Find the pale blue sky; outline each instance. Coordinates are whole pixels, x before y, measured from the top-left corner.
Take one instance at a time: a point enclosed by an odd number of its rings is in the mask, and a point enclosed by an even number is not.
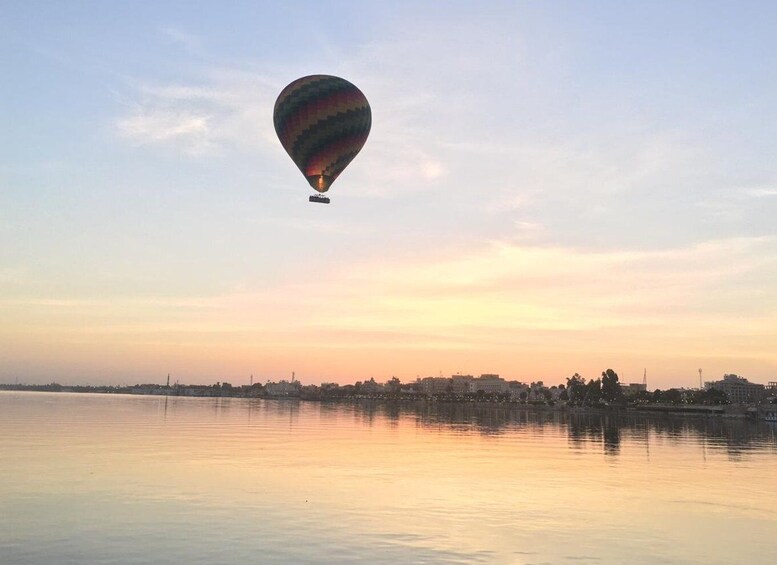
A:
[[[608,365],[633,375],[646,366],[667,383],[679,383],[699,365],[716,374],[736,371],[761,381],[777,376],[777,115],[777,6],[770,2],[317,2],[1,2],[0,12],[0,320],[0,381],[17,376],[31,380],[112,381],[151,378],[172,370],[188,381],[209,381],[250,373],[274,375],[296,368],[309,381],[449,372],[501,372],[509,378],[558,380],[576,370],[593,374]],[[311,73],[338,74],[360,86],[373,106],[373,130],[364,150],[332,188],[329,207],[308,204],[308,187],[275,138],[271,116],[275,96],[291,80]],[[508,320],[484,319],[482,309],[502,305],[515,314]],[[377,366],[338,361],[366,348]],[[298,296],[326,296],[334,310],[299,303]],[[550,259],[579,265],[573,269],[547,267]],[[460,354],[475,342],[485,344],[477,354]],[[316,346],[288,348],[316,337]]]

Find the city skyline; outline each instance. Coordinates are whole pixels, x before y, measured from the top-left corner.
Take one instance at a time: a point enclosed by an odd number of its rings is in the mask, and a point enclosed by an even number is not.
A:
[[[384,385],[396,380],[404,386],[432,379],[437,380],[449,380],[458,378],[473,379],[493,378],[508,383],[518,383],[523,385],[538,384],[548,387],[565,386],[572,377],[579,377],[588,382],[603,378],[605,372],[613,370],[609,368],[604,371],[589,375],[576,372],[567,376],[557,377],[553,376],[548,380],[481,372],[467,373],[458,372],[445,374],[441,371],[434,375],[424,375],[418,374],[413,377],[400,378],[396,375],[367,375],[350,380],[309,377],[300,380],[295,371],[285,375],[280,374],[218,375],[188,383],[184,375],[171,374],[151,376],[144,383],[125,380],[112,380],[102,381],[95,379],[88,382],[84,380],[51,378],[26,382],[18,377],[9,382],[0,382],[3,386],[22,385],[43,385],[54,384],[66,386],[128,386],[137,385],[172,386],[208,386],[224,384],[237,387],[243,387],[258,384],[284,382],[318,386],[329,384],[348,385],[371,382]],[[720,375],[703,375],[702,369],[698,369],[693,382],[685,382],[689,379],[673,379],[664,377],[660,382],[678,382],[674,385],[667,385],[664,389],[702,390],[707,384],[731,377],[749,379],[735,373],[727,373]],[[646,368],[640,378],[631,378],[614,370],[622,386],[642,386],[646,391],[661,389],[651,385]],[[756,383],[763,385],[773,385],[775,381]]]
[[[509,379],[559,381],[577,373],[592,379],[611,366],[627,382],[641,382],[645,366],[651,388],[695,386],[701,366],[707,380],[733,372],[760,384],[777,379],[777,138],[776,84],[766,54],[776,50],[777,7],[765,1],[740,5],[658,2],[645,5],[550,3],[496,3],[487,8],[449,2],[443,14],[435,4],[339,2],[320,14],[307,3],[232,3],[229,10],[198,2],[116,6],[6,2],[0,22],[0,67],[7,78],[0,107],[0,381],[95,383],[143,382],[171,372],[190,383],[208,383],[217,376],[295,374],[303,383],[378,379],[491,372]],[[365,147],[332,188],[328,207],[308,203],[309,188],[276,139],[272,121],[274,99],[288,82],[314,72],[341,76],[358,85],[373,106],[373,128]]]

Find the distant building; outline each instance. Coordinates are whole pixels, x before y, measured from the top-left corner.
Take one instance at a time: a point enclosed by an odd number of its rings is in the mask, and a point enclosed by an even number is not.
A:
[[[472,375],[453,375],[451,378],[452,392],[456,394],[463,394],[469,392],[469,383],[475,379]]]
[[[419,390],[424,393],[429,394],[440,394],[448,392],[452,390],[452,381],[450,378],[442,377],[428,377],[418,380]]]
[[[488,393],[505,393],[509,392],[509,385],[505,380],[494,374],[483,374],[480,378],[474,379],[468,383],[469,388],[469,392],[474,393],[481,391]]]
[[[522,392],[526,392],[526,396],[527,398],[530,390],[530,386],[513,379],[513,381],[508,381],[508,391],[512,400],[516,401],[521,399],[520,396]]]
[[[159,394],[163,387],[161,385],[153,384],[142,384],[134,386],[130,390],[131,394],[142,395],[152,395]]]
[[[385,388],[385,385],[378,383],[372,377],[370,380],[362,383],[360,389],[362,393],[367,394],[377,394],[383,392]]]
[[[551,395],[551,399],[554,401],[559,401],[561,397],[561,395],[564,389],[559,387],[555,385],[553,385],[548,389]]]
[[[643,383],[627,383],[629,384],[621,383],[621,389],[624,395],[628,397],[633,396],[639,393],[647,390],[647,385]]]
[[[751,383],[744,378],[733,374],[727,374],[719,381],[709,382],[705,383],[705,389],[709,390],[712,389],[719,390],[725,393],[731,403],[750,403],[762,400],[766,395],[766,387],[761,384]]]
[[[545,386],[543,381],[537,381],[531,383],[528,392],[528,399],[532,401],[543,401],[547,399],[546,391],[547,392],[552,395],[547,387]]]
[[[265,393],[271,397],[286,397],[299,396],[300,388],[298,382],[290,382],[283,380],[277,383],[269,382],[265,385]]]

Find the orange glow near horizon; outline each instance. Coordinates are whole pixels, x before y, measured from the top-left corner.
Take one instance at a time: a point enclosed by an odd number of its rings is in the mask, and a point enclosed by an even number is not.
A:
[[[735,371],[757,381],[768,381],[777,369],[777,315],[742,301],[742,281],[761,266],[753,259],[768,240],[737,240],[663,252],[629,253],[589,253],[566,249],[494,244],[459,255],[451,253],[409,261],[354,264],[313,283],[282,284],[262,291],[176,299],[36,300],[3,301],[0,362],[11,368],[26,366],[41,375],[70,382],[154,381],[171,372],[182,382],[246,381],[251,373],[257,380],[286,378],[294,370],[303,382],[385,380],[396,374],[404,381],[427,375],[492,372],[523,381],[542,380],[555,384],[576,372],[591,377],[612,366],[626,382],[639,380],[647,366],[651,387],[692,386],[699,365],[711,376]]]

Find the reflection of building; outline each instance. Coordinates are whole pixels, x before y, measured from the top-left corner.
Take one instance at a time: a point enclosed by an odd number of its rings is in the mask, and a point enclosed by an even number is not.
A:
[[[759,401],[765,397],[765,387],[761,384],[751,383],[746,379],[733,374],[728,374],[723,376],[723,380],[705,383],[705,388],[708,390],[712,389],[721,391],[727,394],[728,398],[731,403],[742,403]]]
[[[621,390],[625,396],[633,396],[643,391],[647,391],[647,385],[642,383],[630,383],[628,384],[621,384]]]

